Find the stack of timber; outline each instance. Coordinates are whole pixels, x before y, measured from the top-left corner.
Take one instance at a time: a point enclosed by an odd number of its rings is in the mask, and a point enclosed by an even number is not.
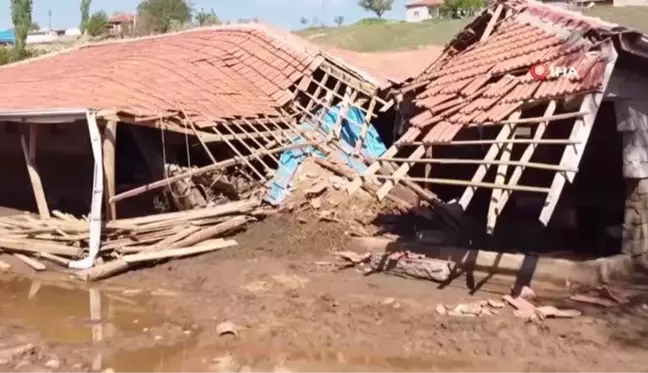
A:
[[[236,241],[220,237],[242,228],[248,223],[271,212],[260,207],[259,199],[248,199],[205,208],[105,222],[102,230],[101,243],[98,260],[93,268],[75,273],[79,277],[89,281],[101,279],[124,271],[137,264],[194,255],[237,245]],[[59,212],[53,212],[51,219],[39,219],[31,215],[23,215],[0,218],[0,252],[14,256],[36,270],[48,269],[41,260],[52,262],[67,268],[70,262],[88,256],[89,226],[87,221]]]

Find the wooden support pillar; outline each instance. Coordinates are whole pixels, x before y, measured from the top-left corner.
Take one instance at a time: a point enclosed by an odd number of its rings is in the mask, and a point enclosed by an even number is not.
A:
[[[21,134],[21,145],[33,191],[39,213],[42,219],[50,219],[50,214],[40,176],[37,170],[35,163],[37,140],[37,124],[33,123],[29,123],[29,141],[26,140],[25,133]]]
[[[114,197],[116,192],[115,165],[116,137],[117,139],[117,121],[112,120],[106,122],[103,131],[102,138],[104,173],[105,183],[106,215],[107,220],[117,220],[116,203],[110,203],[110,199]]]

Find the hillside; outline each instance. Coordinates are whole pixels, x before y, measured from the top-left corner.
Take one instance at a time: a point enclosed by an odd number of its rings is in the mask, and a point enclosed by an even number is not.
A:
[[[347,26],[322,28],[311,28],[297,32],[297,34],[317,43],[337,48],[365,52],[390,51],[413,49],[421,46],[434,45],[443,45],[449,40],[468,23],[470,19],[460,20],[437,20],[418,23],[409,23],[398,21],[392,21],[380,23],[359,23]]]
[[[467,24],[471,19],[461,20],[436,20],[419,23],[408,23],[400,21],[392,21],[359,23],[347,26],[320,28],[310,28],[295,32],[298,34],[316,43],[337,48],[365,52],[394,51],[412,49],[423,46],[436,45],[443,45]],[[583,10],[584,14],[599,18],[644,32],[648,34],[648,7],[620,7],[602,6]]]

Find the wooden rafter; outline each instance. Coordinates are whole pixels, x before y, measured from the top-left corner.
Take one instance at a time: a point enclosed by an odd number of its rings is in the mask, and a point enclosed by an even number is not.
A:
[[[41,218],[46,219],[50,219],[50,214],[41,179],[36,166],[36,155],[38,128],[37,123],[29,123],[28,131],[29,137],[28,142],[24,134],[21,134],[21,145],[28,173],[31,183],[37,207]]]
[[[607,86],[616,62],[618,55],[610,41],[604,45],[604,50],[607,50],[608,60],[603,77],[602,90],[596,93],[589,94],[584,97],[581,106],[580,111],[587,111],[587,115],[581,117],[575,121],[574,126],[570,135],[570,140],[578,141],[576,145],[567,146],[564,151],[559,165],[577,169],[584,152],[587,141],[592,130],[595,119],[603,99],[604,93]],[[555,175],[550,188],[550,191],[540,215],[539,219],[542,224],[547,225],[556,207],[566,181],[573,182],[576,173],[562,172]]]
[[[508,139],[512,132],[515,124],[509,122],[518,120],[521,114],[521,111],[515,111],[509,118],[508,123],[503,126],[496,138],[496,142],[490,147],[483,160],[490,161],[495,160],[501,149],[503,145],[497,142]],[[466,210],[475,193],[477,188],[474,186],[468,186],[460,199],[459,203],[465,211]],[[478,168],[471,181],[476,185],[483,180],[489,168],[489,165],[480,165]]]
[[[489,210],[487,226],[488,231],[493,231],[497,222],[497,218],[501,213],[505,207],[508,200],[511,194],[511,190],[502,190],[501,194],[498,198],[498,200],[491,203],[492,209],[489,206]],[[530,167],[531,163],[529,162],[538,146],[538,142],[534,143],[530,143],[524,151],[519,161],[522,165],[516,167],[507,184],[510,185],[516,185],[520,179],[524,170]],[[545,132],[549,122],[542,122],[537,127],[533,137],[533,141],[540,141]],[[556,103],[553,99],[548,105],[543,116],[547,117],[552,116],[556,108]],[[567,169],[557,170],[558,171],[568,171]]]
[[[104,165],[105,185],[106,194],[105,192],[107,220],[113,220],[117,219],[117,215],[116,204],[110,202],[110,199],[115,196],[116,191],[115,166],[115,158],[117,134],[117,121],[113,120],[106,122],[102,135],[103,145],[103,159]]]
[[[359,189],[362,187],[364,180],[373,180],[372,176],[376,174],[380,169],[382,162],[380,161],[376,161],[370,165],[366,171],[360,176],[347,185],[347,193],[352,196]],[[406,132],[400,139],[406,140],[413,139],[417,137],[421,132],[419,128],[410,127]],[[393,157],[398,153],[399,149],[399,144],[400,143],[396,142],[385,152],[384,157]]]

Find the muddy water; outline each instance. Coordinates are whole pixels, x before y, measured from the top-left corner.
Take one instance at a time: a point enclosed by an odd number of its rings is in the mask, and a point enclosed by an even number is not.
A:
[[[182,368],[182,357],[195,342],[196,331],[186,332],[182,339],[175,336],[168,341],[153,330],[168,328],[169,324],[165,316],[144,306],[151,296],[93,289],[82,289],[72,284],[46,284],[37,280],[21,279],[0,279],[0,318],[4,323],[18,325],[38,332],[46,343],[96,346],[97,354],[92,363],[93,370],[100,370],[108,367],[116,371],[174,371]],[[175,362],[170,365],[166,360]]]
[[[475,371],[479,365],[473,361],[446,359],[437,357],[429,359],[377,355],[371,351],[335,350],[276,349],[269,345],[255,342],[254,332],[246,333],[233,343],[219,343],[212,340],[205,345],[198,346],[199,329],[185,329],[170,322],[161,309],[146,306],[155,296],[170,296],[119,290],[80,289],[75,283],[43,283],[37,280],[21,279],[4,280],[0,277],[0,319],[3,323],[19,325],[38,332],[44,341],[51,344],[91,347],[91,356],[83,356],[93,372],[110,368],[116,372],[225,371],[280,371],[285,369],[303,371]],[[175,329],[175,334],[167,331]]]

